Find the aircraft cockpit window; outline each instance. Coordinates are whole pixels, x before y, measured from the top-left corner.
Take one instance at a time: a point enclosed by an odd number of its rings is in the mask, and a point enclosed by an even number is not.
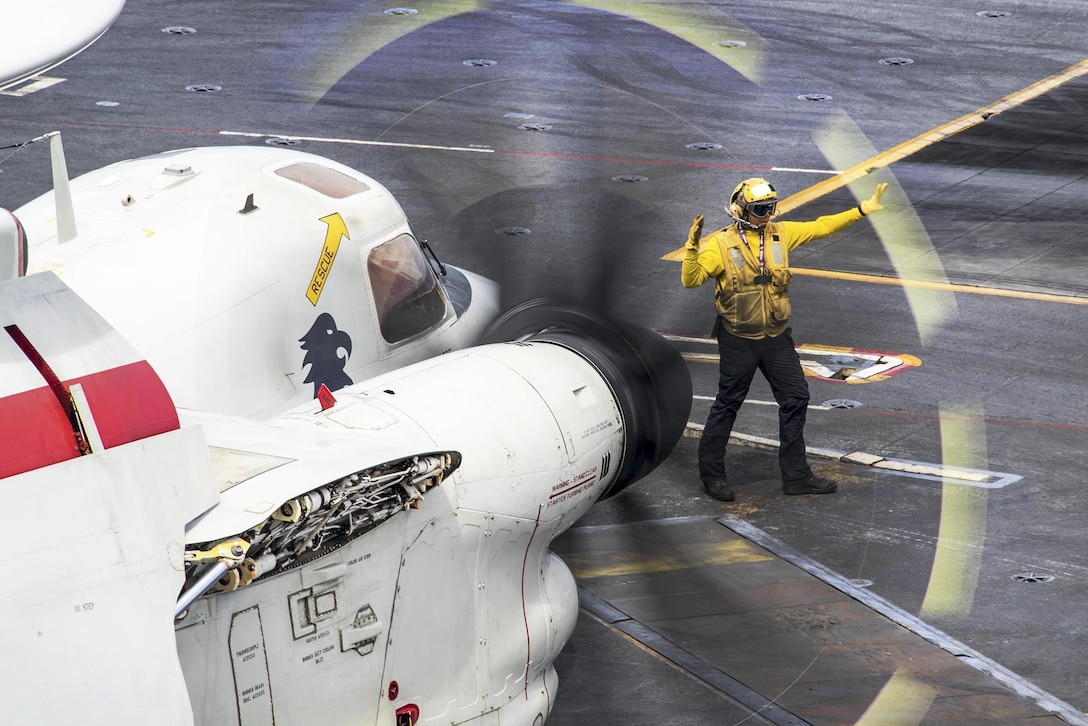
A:
[[[361,181],[335,170],[319,164],[308,162],[301,162],[276,169],[275,174],[308,187],[331,198],[340,199],[371,190],[369,186]]]
[[[446,312],[446,301],[442,290],[414,238],[407,234],[403,234],[371,250],[367,265],[382,335],[390,343],[401,341],[424,331],[442,320]]]

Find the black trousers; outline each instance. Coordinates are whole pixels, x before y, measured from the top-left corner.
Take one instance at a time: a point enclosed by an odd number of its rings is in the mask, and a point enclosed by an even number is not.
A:
[[[755,371],[759,369],[770,385],[779,408],[779,464],[784,484],[802,481],[812,476],[806,457],[803,430],[810,398],[808,386],[788,327],[780,336],[754,340],[737,337],[725,331],[720,324],[715,326],[720,357],[718,393],[711,407],[699,445],[698,455],[700,476],[704,483],[726,479],[725,462],[726,446],[739,409],[748,393]]]

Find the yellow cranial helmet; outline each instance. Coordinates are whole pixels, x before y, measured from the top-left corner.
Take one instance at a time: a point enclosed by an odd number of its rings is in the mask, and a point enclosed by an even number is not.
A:
[[[738,219],[743,219],[750,211],[754,211],[757,217],[771,216],[778,200],[776,189],[764,178],[750,178],[742,181],[733,191],[729,199],[728,210],[732,216]]]

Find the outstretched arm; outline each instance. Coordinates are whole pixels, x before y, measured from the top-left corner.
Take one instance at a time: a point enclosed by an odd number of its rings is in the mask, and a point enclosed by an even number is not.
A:
[[[863,217],[867,216],[873,212],[879,211],[883,209],[880,199],[889,184],[881,183],[876,188],[873,194],[869,199],[862,202],[857,206]]]
[[[700,253],[700,242],[704,220],[703,215],[697,215],[694,219],[684,249],[684,256],[681,267],[681,284],[687,288],[696,287],[706,282],[709,277],[707,270],[699,263]]]
[[[879,200],[887,187],[887,183],[880,183],[876,188],[872,196],[856,206],[837,214],[822,216],[812,221],[800,222],[781,222],[779,226],[790,251],[811,240],[830,236],[847,228],[869,214],[884,209]]]

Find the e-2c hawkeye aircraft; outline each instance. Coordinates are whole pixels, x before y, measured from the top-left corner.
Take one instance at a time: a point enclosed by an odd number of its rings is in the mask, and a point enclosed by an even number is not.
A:
[[[388,370],[475,343],[500,310],[498,287],[488,279],[426,257],[429,247],[415,238],[402,208],[382,184],[361,172],[323,157],[283,147],[209,147],[178,150],[113,164],[68,181],[60,135],[49,135],[55,188],[13,212],[27,242],[26,253],[9,254],[8,270],[56,273],[147,358],[179,407],[261,417],[313,398],[323,384],[331,391]]]
[[[558,688],[554,660],[573,630],[579,609],[574,578],[548,545],[594,504],[642,478],[669,454],[686,425],[691,399],[690,375],[676,351],[655,333],[561,305],[527,302],[489,324],[478,346],[418,343],[418,362],[367,355],[367,365],[350,365],[366,336],[353,332],[351,347],[336,333],[369,317],[376,347],[427,340],[445,329],[482,330],[470,303],[438,284],[391,197],[357,218],[344,211],[346,233],[267,229],[310,261],[297,270],[272,245],[251,244],[245,227],[261,209],[287,209],[296,186],[348,210],[383,193],[348,169],[295,155],[271,161],[266,149],[236,154],[283,189],[221,194],[234,217],[199,206],[164,204],[155,215],[141,216],[141,203],[192,188],[213,165],[196,149],[146,161],[161,168],[147,188],[124,183],[125,163],[71,186],[75,211],[114,201],[121,213],[135,212],[110,241],[67,229],[63,213],[53,223],[40,199],[6,219],[0,262],[13,278],[0,283],[0,493],[21,510],[0,541],[0,613],[5,713],[17,723],[92,724],[543,724]],[[158,246],[168,219],[228,232],[211,245],[195,233]],[[374,249],[402,239],[394,264],[369,267]],[[314,335],[330,358],[346,362],[315,373]],[[464,272],[465,287],[477,301],[488,284]],[[298,163],[309,165],[282,178],[275,170]],[[325,249],[340,245],[319,279]],[[174,270],[174,286],[151,272]],[[337,325],[317,324],[327,312]]]

